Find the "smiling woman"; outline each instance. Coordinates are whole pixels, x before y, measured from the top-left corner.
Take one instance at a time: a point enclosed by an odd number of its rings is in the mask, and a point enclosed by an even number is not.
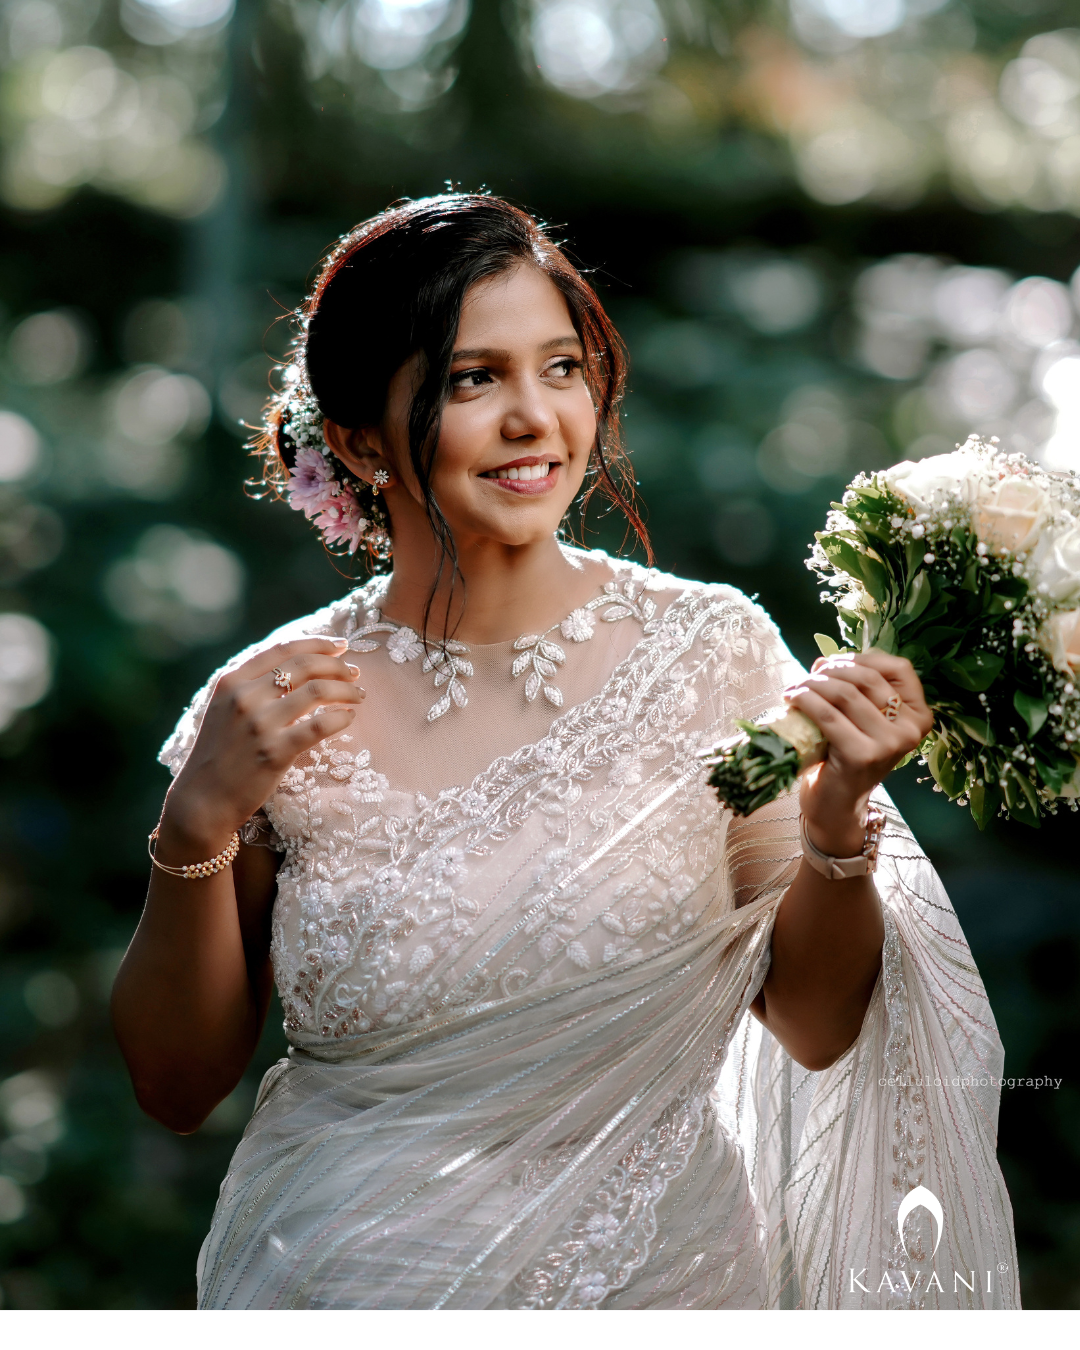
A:
[[[767,615],[733,588],[681,579],[560,541],[561,521],[591,479],[645,536],[619,469],[618,409],[625,373],[620,344],[595,294],[530,216],[494,198],[455,194],[396,207],[348,234],[323,267],[262,442],[271,477],[337,546],[391,569],[238,655],[198,695],[161,754],[176,776],[162,812],[147,907],[114,986],[114,1025],[143,1109],[181,1133],[194,1130],[235,1087],[252,1055],[276,981],[291,1053],[269,1071],[225,1182],[199,1263],[203,1307],[433,1308],[1012,1307],[1018,1300],[1010,1209],[994,1153],[1001,1045],[965,940],[940,883],[878,784],[930,728],[921,686],[908,661],[873,652],[800,670]],[[741,820],[716,806],[700,751],[786,700],[813,714],[829,750],[799,791]],[[939,1229],[926,1230],[928,1192]]]

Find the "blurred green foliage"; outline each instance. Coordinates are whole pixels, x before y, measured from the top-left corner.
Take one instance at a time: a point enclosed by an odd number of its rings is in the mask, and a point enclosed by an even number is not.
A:
[[[944,255],[969,266],[1068,281],[1080,260],[1077,220],[1067,209],[973,198],[931,165],[920,191],[826,202],[802,186],[798,137],[733,90],[740,33],[786,34],[787,9],[749,0],[698,9],[699,27],[661,6],[672,41],[666,83],[695,93],[690,112],[650,75],[643,92],[574,97],[545,83],[523,58],[523,7],[476,0],[460,36],[444,43],[457,76],[413,110],[363,63],[319,74],[296,37],[320,6],[243,3],[208,36],[141,42],[119,24],[117,8],[57,5],[84,26],[50,40],[113,54],[118,63],[185,58],[201,119],[191,132],[225,169],[209,205],[161,186],[115,188],[100,167],[38,206],[10,205],[0,212],[0,300],[7,343],[0,367],[0,405],[36,428],[42,444],[36,467],[0,486],[0,613],[32,616],[53,642],[52,687],[0,732],[0,1028],[4,1042],[0,1082],[0,1287],[7,1307],[192,1307],[196,1252],[261,1073],[285,1048],[276,1011],[244,1083],[194,1136],[177,1139],[138,1112],[106,1019],[110,980],[139,915],[148,870],[144,847],[168,780],[153,756],[195,688],[238,647],[347,588],[299,516],[244,495],[250,469],[237,419],[253,417],[287,330],[278,320],[302,295],[320,251],[341,231],[401,195],[487,185],[554,221],[593,276],[629,343],[634,368],[626,421],[661,567],[757,592],[806,662],[822,615],[803,558],[829,502],[853,471],[895,461],[926,428],[910,411],[924,370],[891,379],[857,361],[852,286],[872,263],[897,254]],[[914,765],[889,785],[946,880],[990,993],[1006,1046],[1006,1073],[1062,1078],[1060,1089],[1004,1091],[1000,1154],[1016,1213],[1025,1306],[1080,1307],[1080,927],[1073,819],[1064,815],[1036,832],[1000,823],[981,838],[969,817],[915,783]],[[1067,7],[1044,0],[923,6],[925,27],[897,29],[896,43],[998,69],[1031,37],[1067,22]],[[606,520],[592,538],[618,545]],[[13,181],[6,200],[40,188]]]

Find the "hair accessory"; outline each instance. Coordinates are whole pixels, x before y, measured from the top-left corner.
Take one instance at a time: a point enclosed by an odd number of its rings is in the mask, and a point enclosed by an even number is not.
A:
[[[382,468],[374,470],[372,488],[373,496],[377,496],[380,489],[386,486],[390,480],[390,475],[388,471]]]
[[[240,843],[239,833],[234,831],[229,841],[223,850],[213,858],[202,862],[175,867],[162,864],[155,858],[153,846],[159,835],[160,826],[156,826],[148,838],[148,851],[155,867],[171,875],[190,881],[207,878],[231,865],[239,851]]]
[[[901,699],[898,694],[893,693],[884,706],[881,711],[886,720],[893,723],[897,720],[902,703]]]
[[[280,418],[280,431],[294,449],[294,461],[284,488],[290,507],[303,513],[321,531],[326,548],[335,555],[353,555],[362,547],[374,561],[387,561],[393,553],[388,516],[377,500],[377,490],[350,473],[332,452],[323,435],[324,416],[307,379],[302,346],[293,351],[289,365],[279,369],[282,388],[268,409],[264,430],[269,438],[275,434],[275,417]]]
[[[293,687],[291,679],[288,673],[282,667],[277,667],[273,669],[274,681],[274,685],[284,691],[281,697],[285,696],[293,691]]]
[[[800,833],[803,855],[813,868],[829,880],[840,880],[872,873],[876,869],[880,839],[886,820],[884,813],[877,807],[869,807],[866,820],[866,830],[862,852],[854,857],[840,858],[825,854],[815,847],[808,836],[804,817],[800,814]]]

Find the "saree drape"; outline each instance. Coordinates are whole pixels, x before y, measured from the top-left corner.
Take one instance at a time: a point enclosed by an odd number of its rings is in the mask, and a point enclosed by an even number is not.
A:
[[[876,881],[887,919],[882,971],[857,1042],[826,1072],[802,1070],[747,1011],[768,970],[772,922],[800,855],[793,797],[740,822],[719,808],[695,753],[744,718],[767,713],[799,670],[768,616],[739,593],[612,564],[614,595],[641,636],[589,695],[555,717],[541,739],[514,749],[464,785],[420,795],[392,787],[389,766],[345,736],[297,762],[265,809],[286,850],[275,907],[272,951],[291,1052],[269,1071],[222,1190],[198,1268],[202,1308],[1003,1308],[1020,1306],[1010,1206],[994,1153],[1002,1049],[980,979],[946,893],[891,803]],[[273,636],[370,632],[375,591],[364,591]],[[193,742],[212,680],[162,753],[175,772]],[[422,724],[394,733],[422,739]]]

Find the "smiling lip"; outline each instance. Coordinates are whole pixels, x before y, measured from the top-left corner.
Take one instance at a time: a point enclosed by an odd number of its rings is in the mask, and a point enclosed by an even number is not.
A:
[[[541,495],[551,490],[556,483],[560,462],[547,456],[527,456],[512,461],[480,475],[482,479],[501,489],[521,495]],[[541,478],[497,477],[501,473],[506,473],[536,466],[548,466],[548,472]]]

